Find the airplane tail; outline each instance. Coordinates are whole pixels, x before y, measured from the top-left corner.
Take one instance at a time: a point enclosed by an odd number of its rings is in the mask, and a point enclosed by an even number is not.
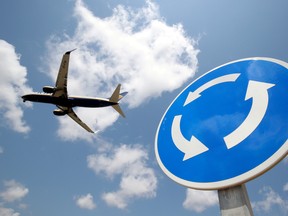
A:
[[[125,117],[125,115],[121,109],[118,103],[118,101],[119,101],[129,92],[126,92],[120,93],[121,84],[118,84],[118,85],[111,96],[109,100],[110,101],[118,104],[112,105],[112,106],[121,116]]]

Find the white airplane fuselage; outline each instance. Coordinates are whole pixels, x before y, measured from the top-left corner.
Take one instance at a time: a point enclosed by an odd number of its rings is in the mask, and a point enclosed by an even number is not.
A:
[[[72,96],[68,96],[68,98],[56,97],[52,96],[52,94],[38,93],[32,93],[34,94],[29,94],[22,96],[23,102],[27,101],[45,103],[53,104],[55,105],[67,107],[91,107],[89,108],[103,107],[110,106],[118,104],[119,103],[109,101],[109,99],[102,98],[88,97]]]

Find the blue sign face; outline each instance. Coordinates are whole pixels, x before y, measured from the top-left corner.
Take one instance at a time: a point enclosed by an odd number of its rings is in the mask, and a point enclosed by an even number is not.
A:
[[[288,149],[288,68],[288,64],[279,60],[267,58],[252,58],[235,61],[221,66],[205,74],[193,82],[176,97],[162,118],[157,131],[155,143],[155,148],[157,160],[163,171],[173,180],[187,187],[199,189],[218,189],[243,183],[263,173],[272,167],[288,154]]]

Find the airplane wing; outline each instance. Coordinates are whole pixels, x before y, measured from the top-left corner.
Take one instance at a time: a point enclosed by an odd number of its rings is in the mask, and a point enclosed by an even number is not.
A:
[[[69,107],[67,115],[69,116],[76,122],[86,130],[91,133],[94,133],[94,131],[93,131],[79,118],[73,110],[74,109],[70,108]]]
[[[86,130],[91,133],[94,133],[94,131],[89,128],[76,114],[73,110],[72,108],[68,107],[56,106],[59,108],[64,111],[66,111],[68,116],[70,117],[81,126]]]
[[[67,52],[63,55],[59,70],[55,86],[55,91],[52,96],[55,97],[62,97],[66,98],[68,97],[67,90],[67,81],[68,73],[69,61],[70,53],[76,49]]]

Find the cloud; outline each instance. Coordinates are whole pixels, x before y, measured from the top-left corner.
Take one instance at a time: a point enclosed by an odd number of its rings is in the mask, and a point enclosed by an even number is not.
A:
[[[96,204],[94,202],[93,197],[89,192],[87,195],[83,195],[77,198],[76,201],[77,206],[79,206],[81,208],[85,209],[92,210],[96,208]]]
[[[0,112],[3,113],[3,117],[2,121],[7,125],[17,132],[23,133],[27,133],[30,129],[26,124],[23,118],[22,101],[20,97],[24,94],[32,91],[30,87],[27,84],[27,71],[25,67],[20,64],[20,55],[15,52],[15,49],[12,45],[5,41],[0,39],[0,72],[0,89],[1,87],[0,96]]]
[[[183,206],[185,209],[194,211],[198,213],[202,212],[208,208],[214,206],[218,204],[218,196],[216,192],[214,191],[200,191],[191,189],[187,189],[186,194],[186,198],[184,202],[183,201]]]
[[[74,11],[77,22],[77,26],[74,35],[66,35],[61,38],[53,35],[47,43],[47,55],[44,60],[49,63],[47,71],[54,81],[57,75],[60,62],[63,53],[69,49],[78,48],[71,55],[68,84],[68,90],[70,94],[109,97],[118,83],[123,83],[123,90],[130,92],[121,102],[126,103],[129,108],[137,107],[153,98],[159,97],[164,92],[172,91],[178,88],[185,82],[193,77],[197,68],[197,55],[199,51],[195,48],[196,41],[187,36],[181,24],[168,25],[160,15],[157,5],[149,0],[143,8],[134,10],[120,5],[114,9],[112,15],[103,19],[95,16],[81,0],[76,0]],[[112,109],[93,109],[86,112],[77,109],[84,121],[96,130],[103,130],[115,122],[119,115]],[[86,136],[77,133],[71,137],[67,131],[72,127],[72,132],[76,130],[68,118],[60,118],[60,129],[59,134],[62,138],[74,140],[78,138],[87,139]]]
[[[99,154],[91,155],[87,157],[88,167],[92,169],[96,174],[104,173],[109,179],[113,179],[116,176],[121,176],[121,180],[120,182],[119,189],[116,191],[104,193],[102,196],[103,199],[108,205],[122,209],[126,208],[130,201],[136,198],[152,198],[156,196],[157,179],[153,170],[147,166],[148,155],[142,147],[137,145],[135,146],[122,145],[120,147],[112,149],[107,149]]]
[[[3,154],[4,152],[3,146],[2,148],[0,145],[0,154]]]
[[[288,183],[287,183],[283,186],[283,190],[288,192]]]
[[[273,207],[278,207],[287,214],[288,212],[288,200],[283,199],[280,195],[275,192],[271,187],[267,186],[262,189],[261,188],[260,194],[262,194],[264,198],[262,201],[253,202],[252,205],[255,210],[260,212],[269,213]]]
[[[3,216],[20,216],[20,213],[15,212],[13,209],[9,208],[1,207],[0,205],[0,215]]]
[[[6,181],[4,182],[5,190],[2,192],[0,192],[0,197],[6,202],[13,202],[17,200],[20,200],[28,194],[29,190],[29,189],[14,180],[9,180],[11,181]]]

